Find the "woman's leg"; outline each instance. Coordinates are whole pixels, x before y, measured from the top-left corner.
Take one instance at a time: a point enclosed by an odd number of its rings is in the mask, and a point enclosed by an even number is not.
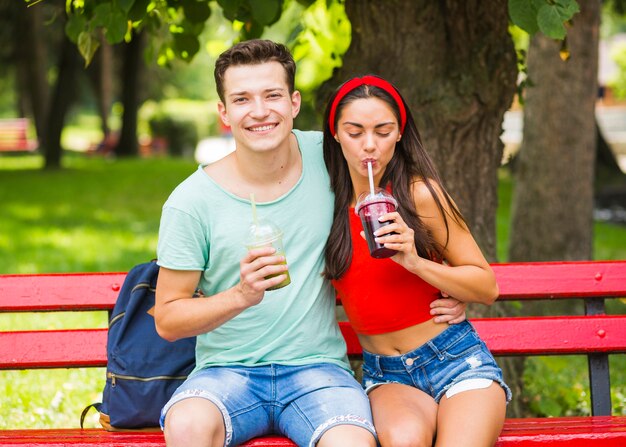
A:
[[[436,429],[437,411],[438,406],[429,395],[411,386],[399,384],[384,384],[371,391],[369,395],[372,408],[374,423],[381,447],[431,447]]]
[[[436,447],[493,447],[502,429],[505,417],[506,407],[505,392],[498,383],[494,382],[487,388],[463,391],[449,398],[445,396],[440,400],[437,421],[437,432]]]

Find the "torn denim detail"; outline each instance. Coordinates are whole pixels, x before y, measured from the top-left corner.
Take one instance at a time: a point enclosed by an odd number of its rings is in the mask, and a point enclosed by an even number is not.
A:
[[[314,432],[308,447],[314,447],[326,431],[331,428],[338,425],[353,425],[362,427],[366,429],[377,439],[376,432],[374,427],[369,420],[355,415],[345,415],[341,416],[336,416],[328,420],[318,427]]]

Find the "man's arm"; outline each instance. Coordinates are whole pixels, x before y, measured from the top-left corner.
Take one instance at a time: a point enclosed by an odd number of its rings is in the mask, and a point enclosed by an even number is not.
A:
[[[211,331],[240,314],[244,310],[261,302],[263,298],[265,290],[278,284],[284,280],[287,266],[279,263],[284,262],[284,256],[274,256],[274,249],[268,247],[250,251],[240,262],[240,282],[233,287],[209,297],[193,297],[200,280],[201,271],[180,271],[161,267],[157,283],[155,313],[156,328],[160,336],[167,340],[172,341],[182,338],[194,336]],[[273,274],[279,274],[275,277],[264,279]]]
[[[441,292],[442,298],[433,301],[430,305],[430,312],[434,317],[435,323],[440,323],[457,324],[466,320],[466,310],[467,304],[447,295],[443,292]]]

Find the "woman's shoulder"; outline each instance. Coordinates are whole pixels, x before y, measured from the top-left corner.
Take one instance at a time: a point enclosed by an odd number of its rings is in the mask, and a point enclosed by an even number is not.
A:
[[[417,177],[413,179],[411,186],[411,194],[416,205],[420,205],[435,204],[436,202],[433,194],[436,194],[441,201],[445,194],[441,185],[437,182],[431,179],[426,180],[425,178]]]

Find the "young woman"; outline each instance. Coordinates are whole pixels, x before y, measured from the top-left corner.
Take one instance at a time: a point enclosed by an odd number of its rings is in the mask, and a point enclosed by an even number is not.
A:
[[[324,156],[335,195],[334,220],[326,249],[326,277],[332,280],[364,350],[363,383],[369,395],[379,441],[383,447],[418,446],[491,446],[495,443],[504,422],[506,404],[511,394],[494,359],[469,322],[451,325],[435,323],[430,314],[430,303],[442,296],[451,296],[463,302],[493,303],[498,295],[498,287],[492,270],[472,236],[459,210],[444,188],[431,160],[423,147],[412,115],[398,91],[388,82],[376,75],[348,80],[331,97],[325,115],[324,138]],[[390,223],[376,231],[376,241],[398,252],[390,258],[376,259],[370,256],[359,219],[354,210],[356,197],[370,189],[367,162],[371,163],[375,185],[391,192],[398,202],[397,212],[388,213],[379,219]]]

